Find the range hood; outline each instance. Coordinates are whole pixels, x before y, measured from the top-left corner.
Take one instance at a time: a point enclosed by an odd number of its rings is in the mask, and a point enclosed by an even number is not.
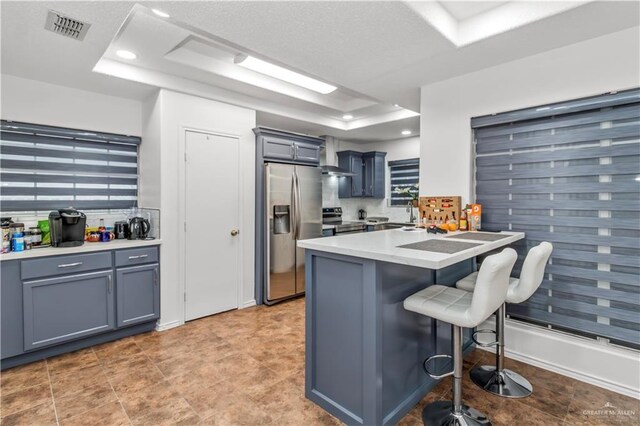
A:
[[[354,176],[354,174],[347,170],[339,167],[336,165],[337,161],[336,150],[337,146],[337,142],[335,138],[330,136],[325,136],[325,164],[321,165],[322,173],[323,175],[338,176]]]
[[[322,173],[323,175],[338,176],[354,176],[354,173],[352,173],[348,171],[337,166],[329,165],[323,165],[322,167],[321,165]]]

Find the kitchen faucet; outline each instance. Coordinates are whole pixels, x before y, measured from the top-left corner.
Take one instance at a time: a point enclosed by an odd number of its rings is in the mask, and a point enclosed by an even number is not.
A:
[[[413,201],[409,201],[407,205],[407,207],[406,211],[411,214],[410,215],[409,221],[410,223],[414,223],[416,220],[416,218],[413,211]]]

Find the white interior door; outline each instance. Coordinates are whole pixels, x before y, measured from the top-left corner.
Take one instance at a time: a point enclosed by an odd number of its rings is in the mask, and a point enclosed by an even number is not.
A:
[[[232,309],[238,308],[240,281],[240,257],[241,241],[239,236],[240,208],[239,140],[235,138],[197,132],[187,131],[185,137],[185,209],[186,219],[185,242],[185,280],[186,286],[185,319],[190,320]]]

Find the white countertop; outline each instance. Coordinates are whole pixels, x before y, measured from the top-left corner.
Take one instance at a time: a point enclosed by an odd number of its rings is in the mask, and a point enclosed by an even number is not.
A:
[[[115,240],[108,242],[96,242],[92,243],[86,242],[81,246],[64,248],[56,247],[34,248],[20,252],[13,252],[0,254],[0,261],[19,260],[39,257],[63,255],[87,253],[101,251],[132,248],[147,246],[160,245],[161,239],[155,239],[153,240]]]
[[[303,248],[332,253],[388,262],[433,269],[439,269],[507,245],[524,238],[525,234],[521,232],[503,232],[499,233],[510,236],[494,242],[482,242],[473,240],[457,239],[450,241],[475,243],[479,246],[451,254],[440,253],[397,247],[403,245],[431,239],[440,239],[444,237],[462,233],[458,232],[450,232],[446,234],[432,234],[423,229],[416,231],[404,231],[400,229],[391,230],[350,234],[340,236],[319,238],[299,241],[298,246]]]

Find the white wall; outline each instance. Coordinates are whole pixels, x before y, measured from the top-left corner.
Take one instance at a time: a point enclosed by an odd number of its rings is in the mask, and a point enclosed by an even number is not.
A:
[[[323,207],[342,207],[344,220],[354,220],[358,218],[358,210],[362,209],[366,210],[369,217],[378,216],[389,217],[391,221],[407,221],[409,217],[405,207],[389,207],[390,185],[390,177],[387,168],[385,187],[386,195],[385,199],[370,199],[364,198],[338,199],[338,183],[340,178],[332,176],[323,176]],[[393,140],[360,144],[343,141],[335,140],[335,151],[353,150],[362,152],[373,151],[387,152],[385,167],[391,161],[408,159],[420,157],[420,137],[412,137]],[[333,164],[337,164],[337,157]]]
[[[137,136],[141,136],[141,102],[133,100],[105,95],[96,93],[3,74],[1,78],[1,113],[2,119],[48,125]]]
[[[242,208],[241,231],[243,248],[242,259],[243,280],[242,287],[242,306],[254,303],[254,242],[255,176],[254,168],[255,158],[255,137],[252,131],[256,124],[256,115],[255,111],[185,94],[163,90],[144,104],[143,147],[141,154],[141,171],[140,196],[145,205],[161,208],[161,237],[163,242],[161,252],[161,316],[159,325],[161,329],[179,325],[184,322],[184,280],[178,264],[182,248],[180,236],[183,230],[179,191],[181,152],[180,144],[184,144],[184,127],[237,136],[240,141],[240,150],[242,182]]]
[[[640,32],[638,27],[582,42],[422,87],[421,92],[421,151],[420,194],[425,195],[462,195],[463,203],[472,199],[472,136],[470,126],[471,117],[491,114],[594,95],[611,91],[637,87],[640,83]]]
[[[461,195],[464,203],[473,198],[473,190],[471,117],[508,111],[640,86],[640,30],[636,27],[626,30],[561,48],[426,86],[421,88],[421,156],[420,193],[427,195]],[[558,333],[536,327],[533,333],[531,327],[507,320],[507,353],[515,357],[622,393],[638,395],[638,376],[631,373],[640,371],[637,354],[621,349],[605,347],[594,341],[575,343]],[[557,343],[559,339],[566,343],[562,346]],[[484,324],[481,328],[492,328]]]

